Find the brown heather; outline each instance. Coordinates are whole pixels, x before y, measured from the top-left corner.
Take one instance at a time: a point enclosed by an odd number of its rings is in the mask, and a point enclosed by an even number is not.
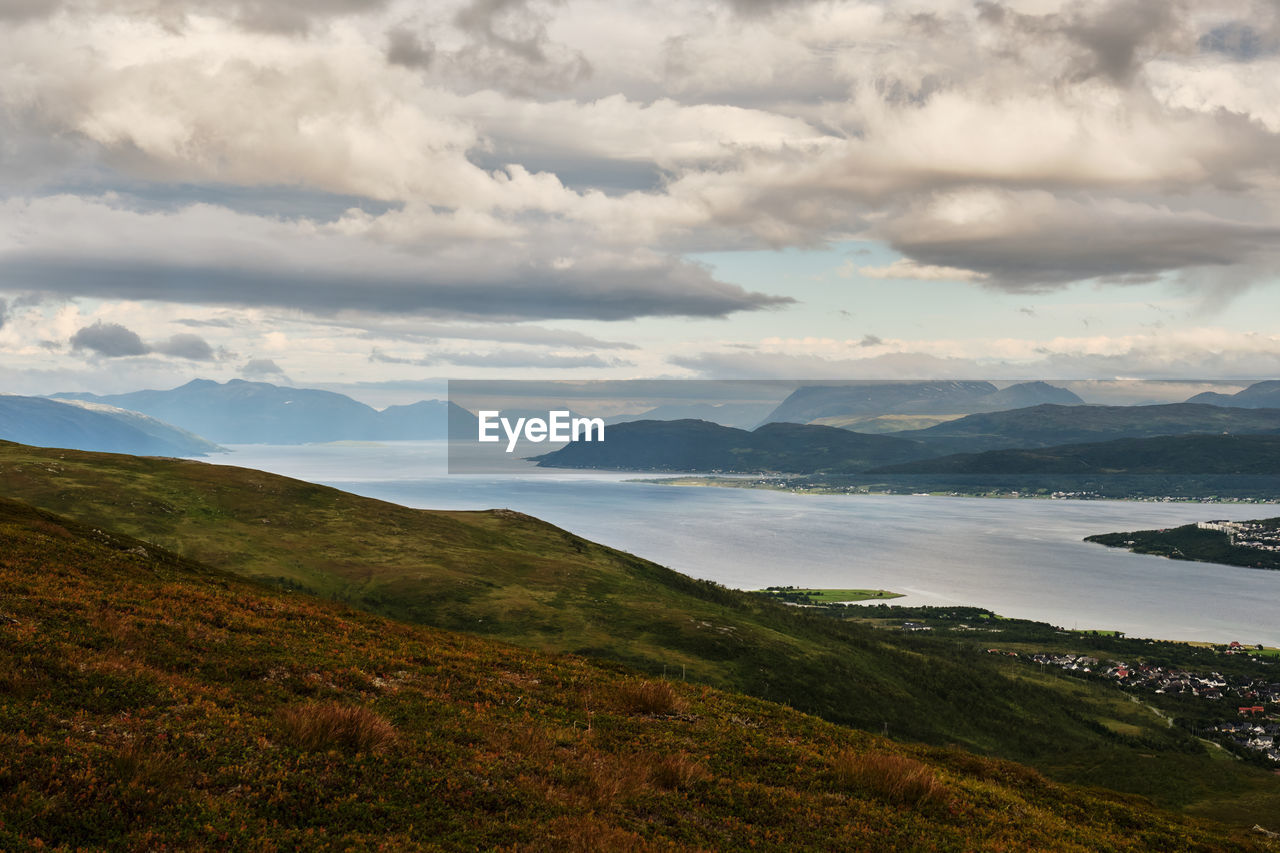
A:
[[[644,681],[637,683],[626,682],[618,686],[614,696],[618,709],[625,713],[652,715],[668,715],[682,712],[687,706],[670,683],[663,681]]]
[[[362,705],[349,706],[334,702],[312,703],[282,711],[280,715],[281,726],[286,740],[299,749],[311,751],[337,750],[345,752],[378,752],[390,746],[395,740],[395,729],[383,716]]]
[[[285,850],[768,851],[1276,851],[1266,838],[1164,812],[1146,801],[1062,785],[954,750],[899,744],[768,702],[699,685],[639,680],[617,665],[548,654],[463,634],[411,626],[304,595],[263,587],[132,541],[0,499],[0,679],[15,692],[0,691],[0,850]]]
[[[841,787],[883,798],[893,803],[911,806],[945,805],[950,798],[947,788],[932,768],[917,760],[898,754],[874,752],[844,752],[834,762],[834,770]]]

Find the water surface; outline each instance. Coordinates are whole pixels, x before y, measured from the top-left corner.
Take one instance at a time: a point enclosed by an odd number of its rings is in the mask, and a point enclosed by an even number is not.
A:
[[[1087,534],[1178,525],[1213,518],[1245,519],[1280,516],[1280,506],[1268,505],[990,499],[928,496],[804,495],[762,490],[669,486],[626,481],[642,475],[613,472],[557,471],[497,476],[444,474],[444,442],[398,442],[378,445],[238,446],[216,461],[275,472],[414,507],[444,509],[508,508],[534,515],[590,539],[642,556],[687,574],[742,589],[781,584],[842,588],[884,588],[908,594],[897,604],[961,604],[985,607],[1006,615],[1041,620],[1069,628],[1122,630],[1136,636],[1280,645],[1280,573],[1132,554],[1080,541]]]

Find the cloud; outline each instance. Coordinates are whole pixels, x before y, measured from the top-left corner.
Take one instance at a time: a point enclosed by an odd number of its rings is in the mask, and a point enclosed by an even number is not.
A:
[[[430,66],[435,54],[435,48],[431,42],[423,40],[415,33],[403,27],[399,27],[388,31],[386,55],[389,63],[415,69],[425,69]]]
[[[987,275],[969,270],[952,267],[927,265],[903,258],[895,261],[888,265],[876,267],[864,266],[857,268],[857,273],[867,278],[972,281],[985,279]],[[842,268],[841,275],[847,275]]]
[[[1118,284],[1150,282],[1162,273],[1192,268],[1244,266],[1273,254],[1280,245],[1280,224],[1235,220],[1196,211],[1178,211],[1167,206],[1121,200],[1100,200],[1055,196],[1043,191],[959,191],[935,198],[890,219],[881,229],[894,247],[912,258],[906,266],[951,264],[988,285],[1011,291],[1031,291],[1082,279],[1103,279]]]
[[[319,21],[335,16],[356,14],[380,10],[387,5],[387,0],[146,0],[127,10],[135,15],[149,17],[174,29],[182,28],[193,15],[223,17],[249,29],[283,33],[302,33]],[[72,0],[1,0],[0,5],[0,18],[20,21],[53,16],[60,11],[108,13],[122,11],[121,4],[112,0],[91,0],[77,3]]]
[[[0,299],[0,330],[3,329],[9,317],[9,305],[7,301],[3,299]]]
[[[184,333],[176,334],[165,340],[147,343],[135,331],[116,323],[105,323],[100,320],[91,325],[80,328],[71,336],[70,341],[73,350],[86,351],[105,358],[116,358],[149,355],[153,353],[195,361],[213,361],[219,356],[206,340],[196,334]]]
[[[595,354],[583,354],[569,355],[523,350],[499,350],[483,353],[442,351],[415,357],[394,356],[374,347],[369,356],[369,360],[378,363],[423,366],[432,366],[446,364],[467,367],[572,369],[576,368],[606,368],[630,366],[631,362],[615,358],[605,358]]]
[[[87,350],[97,355],[109,358],[114,358],[145,355],[151,352],[151,348],[145,344],[135,332],[119,324],[98,322],[90,326],[82,327],[71,337],[70,342],[74,350]]]
[[[245,363],[239,370],[240,375],[248,379],[260,379],[270,377],[284,377],[283,371],[272,359],[254,358]]]
[[[357,312],[499,319],[714,317],[786,304],[785,298],[737,289],[683,258],[684,253],[793,246],[812,248],[850,239],[887,242],[903,257],[863,275],[953,280],[1008,290],[1048,289],[1084,280],[1117,285],[1171,276],[1218,293],[1223,281],[1202,271],[1229,271],[1242,289],[1266,279],[1280,228],[1280,42],[1275,3],[1236,0],[1220,7],[1154,0],[967,4],[928,0],[915,5],[731,0],[723,5],[476,0],[414,5],[371,0],[66,0],[6,0],[0,11],[0,177],[21,193],[0,205],[0,258],[13,285],[63,295],[290,308],[316,315]],[[153,198],[152,211],[133,209],[111,187]]]
[[[187,333],[180,333],[172,336],[164,341],[156,342],[150,346],[153,352],[195,361],[214,361],[218,356],[208,342],[198,335]]]
[[[428,254],[399,249],[344,232],[350,225],[321,230],[310,223],[287,223],[199,204],[173,213],[140,213],[103,203],[62,196],[29,201],[11,199],[0,204],[0,227],[23,223],[23,241],[6,245],[0,230],[0,255],[9,285],[58,295],[240,306],[279,306],[320,314],[348,311],[395,315],[427,313],[506,320],[568,318],[619,320],[645,316],[718,316],[787,305],[791,298],[766,295],[717,281],[705,267],[651,251],[586,248],[567,265],[560,247],[456,240]]]

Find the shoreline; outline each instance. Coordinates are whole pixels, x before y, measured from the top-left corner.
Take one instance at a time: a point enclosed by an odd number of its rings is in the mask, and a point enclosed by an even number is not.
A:
[[[981,498],[1003,500],[1014,499],[1100,501],[1126,501],[1144,503],[1180,503],[1214,505],[1280,505],[1280,499],[1214,497],[1155,496],[1112,496],[1086,492],[1076,493],[1032,493],[1016,490],[965,491],[955,490],[914,491],[904,489],[851,486],[843,487],[814,484],[758,481],[751,475],[729,476],[704,475],[655,478],[632,478],[621,482],[680,487],[704,487],[749,489],[811,495],[950,497]]]

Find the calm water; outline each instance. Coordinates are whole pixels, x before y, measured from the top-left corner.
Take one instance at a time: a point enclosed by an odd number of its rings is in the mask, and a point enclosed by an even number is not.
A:
[[[499,476],[445,475],[443,442],[405,442],[380,445],[240,446],[216,461],[275,472],[414,507],[449,509],[509,508],[534,515],[590,539],[642,556],[690,575],[745,589],[779,584],[888,589],[908,594],[900,604],[967,604],[1068,627],[1120,629],[1134,635],[1172,639],[1280,643],[1280,573],[1136,555],[1081,542],[1090,533],[1169,526],[1215,518],[1239,519],[1280,516],[1278,506],[1169,504],[1110,501],[1001,500],[915,496],[818,496],[743,489],[674,487],[624,481],[638,476],[611,472],[562,472]]]

